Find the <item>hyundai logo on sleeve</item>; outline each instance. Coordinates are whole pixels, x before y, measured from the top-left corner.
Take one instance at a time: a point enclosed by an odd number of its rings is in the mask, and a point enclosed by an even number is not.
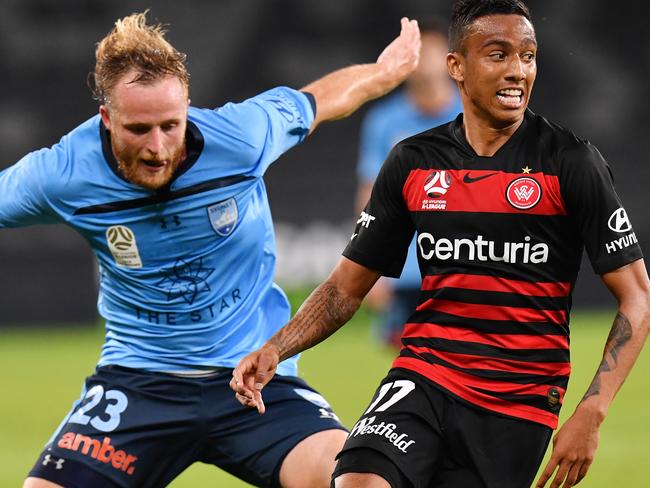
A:
[[[610,217],[608,221],[608,227],[613,231],[618,233],[622,233],[630,231],[632,227],[627,215],[625,209],[621,207],[614,211]]]

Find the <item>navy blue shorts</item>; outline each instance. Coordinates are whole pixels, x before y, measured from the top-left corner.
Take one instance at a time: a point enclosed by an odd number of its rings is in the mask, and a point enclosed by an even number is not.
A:
[[[389,482],[392,488],[521,488],[530,487],[552,434],[550,427],[492,413],[469,404],[440,389],[427,379],[413,372],[396,368],[383,380],[368,408],[352,429],[338,459],[333,478],[349,472],[377,474]]]
[[[297,377],[275,376],[263,391],[267,412],[263,415],[238,403],[228,385],[233,370],[226,368],[207,378],[183,378],[169,374],[147,372],[115,366],[100,367],[86,381],[82,396],[51,440],[29,475],[49,480],[67,487],[160,487],[166,485],[191,464],[197,461],[212,464],[251,484],[258,486],[279,486],[279,470],[284,458],[295,445],[313,433],[330,429],[344,429],[323,397]]]

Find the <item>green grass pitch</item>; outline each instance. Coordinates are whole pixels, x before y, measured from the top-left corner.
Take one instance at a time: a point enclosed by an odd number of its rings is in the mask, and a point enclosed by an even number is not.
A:
[[[0,370],[2,374],[2,401],[0,407],[0,487],[19,486],[46,441],[79,394],[83,378],[92,371],[98,356],[103,336],[101,327],[91,329],[21,330],[17,328],[0,331]],[[300,364],[301,375],[328,399],[344,424],[350,427],[367,404],[379,381],[387,371],[394,354],[378,345],[369,331],[369,315],[363,310],[331,339],[304,354]],[[603,426],[600,447],[590,472],[580,486],[595,488],[617,486],[629,488],[648,486],[646,469],[650,454],[650,409],[648,405],[650,386],[650,355],[645,351],[615,401]],[[573,373],[562,416],[567,418],[586,389],[600,360],[603,345],[614,315],[613,311],[609,313],[575,313],[571,324]],[[238,488],[249,486],[210,466],[195,464],[172,483],[173,488],[208,486],[224,488]]]

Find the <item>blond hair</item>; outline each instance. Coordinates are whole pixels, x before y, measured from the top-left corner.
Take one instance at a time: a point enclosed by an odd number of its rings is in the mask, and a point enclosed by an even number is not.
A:
[[[98,44],[95,52],[96,62],[92,83],[93,96],[101,103],[108,103],[110,93],[122,76],[134,68],[136,75],[130,83],[149,83],[168,76],[175,76],[182,82],[185,87],[189,89],[189,75],[185,65],[186,55],[176,50],[165,38],[165,30],[162,24],[148,25],[146,21],[147,11],[140,13],[135,13],[115,22],[115,26]]]

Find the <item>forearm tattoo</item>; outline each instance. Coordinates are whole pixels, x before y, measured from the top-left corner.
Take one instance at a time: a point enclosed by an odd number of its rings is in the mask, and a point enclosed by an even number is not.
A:
[[[601,373],[612,371],[617,367],[619,354],[622,347],[632,338],[632,328],[630,323],[626,316],[619,311],[616,316],[605,346],[604,355],[596,374],[592,382],[582,400],[583,401],[592,396],[600,394],[601,380]]]
[[[281,360],[292,356],[319,343],[331,335],[350,319],[359,307],[360,301],[341,296],[333,283],[325,282],[312,293],[289,323],[268,341],[279,348]]]

